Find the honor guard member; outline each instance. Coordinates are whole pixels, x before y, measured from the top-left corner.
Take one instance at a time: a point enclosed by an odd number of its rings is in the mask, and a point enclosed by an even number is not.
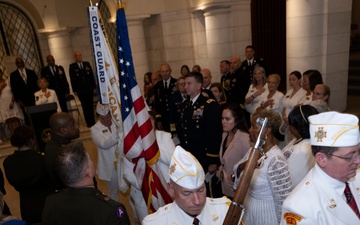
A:
[[[264,60],[261,58],[255,58],[255,51],[252,45],[248,45],[245,49],[245,54],[246,58],[242,63],[241,68],[245,73],[245,74],[252,82],[252,78],[254,67],[258,65],[259,66],[263,67],[265,70],[265,75],[267,71],[266,70]]]
[[[171,96],[176,90],[176,85],[177,79],[171,77],[171,73],[172,71],[169,64],[162,64],[160,67],[160,73],[162,80],[156,83],[154,87],[155,98],[154,107],[157,114],[156,116],[158,120],[159,121],[157,122],[162,124],[157,126],[161,128],[165,131],[170,132],[170,104]]]
[[[221,142],[222,130],[220,109],[218,104],[215,100],[206,98],[201,94],[203,79],[201,73],[195,72],[191,72],[185,76],[185,89],[189,99],[183,102],[183,108],[181,116],[181,131],[178,132],[180,141],[182,147],[194,155],[199,161],[205,171],[208,175],[212,175],[216,172],[217,168],[220,163],[219,158],[219,151]],[[214,175],[212,181],[205,182],[211,186],[208,190],[208,197],[218,197],[222,196],[221,186],[220,182],[211,182],[217,179]]]
[[[146,225],[171,224],[178,225],[185,224],[208,225],[223,224],[226,215],[231,201],[225,197],[214,199],[206,197],[206,188],[204,183],[205,179],[205,173],[198,161],[193,155],[177,145],[170,162],[169,174],[170,176],[170,181],[168,185],[168,191],[170,195],[174,200],[173,202],[158,209],[156,212],[145,217],[141,224]]]
[[[327,112],[309,117],[312,151],[316,160],[316,164],[292,192],[283,203],[281,224],[302,225],[351,225],[360,224],[360,217],[359,213],[360,203],[360,172],[358,168],[360,163],[360,147],[359,122],[358,118],[353,115],[334,112]]]
[[[67,108],[66,99],[69,95],[70,94],[69,85],[66,76],[65,71],[63,67],[59,65],[55,65],[55,60],[53,56],[52,55],[48,55],[47,57],[47,61],[48,65],[42,68],[41,73],[41,77],[45,77],[49,84],[48,88],[53,89],[56,93],[61,109],[62,112],[68,112]]]
[[[130,222],[124,205],[109,198],[94,187],[95,168],[93,163],[81,142],[73,142],[62,147],[56,156],[54,167],[59,177],[68,188],[58,193],[47,197],[43,213],[43,224],[50,225],[77,225],[81,224],[94,225],[106,224],[113,225],[129,225]]]

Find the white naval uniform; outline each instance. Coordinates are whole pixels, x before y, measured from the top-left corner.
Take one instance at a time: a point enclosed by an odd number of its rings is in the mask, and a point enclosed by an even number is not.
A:
[[[190,225],[194,222],[194,218],[185,213],[175,202],[168,204],[163,207],[159,208],[156,212],[145,217],[143,221],[142,220],[142,225],[156,225],[160,224],[183,225]],[[202,211],[197,217],[200,225],[208,225],[223,224],[226,215],[229,208],[230,202],[228,198],[225,197],[221,198],[206,198],[206,202]]]
[[[47,98],[46,98],[44,93],[40,90],[34,93],[35,100],[35,104],[38,105],[46,104],[51,103],[56,103],[57,105],[57,112],[61,112],[61,108],[59,103],[58,98],[55,91],[51,89],[47,89],[47,92],[50,92],[50,96]]]
[[[360,225],[360,220],[346,202],[344,194],[345,185],[344,183],[332,178],[322,171],[320,167],[316,164],[287,198],[283,204],[282,211],[281,225],[291,224],[306,225]],[[358,170],[357,175],[348,182],[352,193],[357,204],[358,208],[360,208],[360,171]],[[289,216],[287,223],[284,217]]]
[[[98,179],[105,180],[108,186],[109,190],[109,197],[118,202],[118,183],[117,174],[114,163],[116,159],[115,151],[118,151],[118,145],[120,140],[116,127],[113,122],[111,126],[111,131],[99,121],[94,125],[90,128],[92,140],[96,144],[98,156],[97,169]]]

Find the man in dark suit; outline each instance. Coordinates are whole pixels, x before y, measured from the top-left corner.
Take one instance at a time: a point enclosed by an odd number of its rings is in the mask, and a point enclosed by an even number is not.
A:
[[[91,66],[89,62],[82,61],[82,54],[78,51],[74,51],[74,57],[76,62],[70,64],[69,72],[71,81],[71,84],[74,94],[79,97],[82,106],[85,119],[86,123],[87,123],[87,127],[92,127],[95,123],[94,114],[94,110],[93,97],[96,92],[96,85],[94,75]]]
[[[255,51],[253,47],[254,46],[249,45],[247,47],[246,45],[245,52],[246,60],[243,61],[241,65],[241,69],[245,72],[246,76],[250,77],[250,80],[252,80],[253,70],[256,65],[263,67],[264,67],[266,73],[266,71],[265,64],[263,59],[261,58],[256,58],[255,55]],[[268,75],[267,72],[266,75]]]
[[[61,109],[64,112],[68,112],[67,108],[66,99],[69,95],[70,94],[69,85],[66,76],[65,71],[63,67],[59,65],[55,65],[55,60],[53,56],[52,55],[48,55],[47,57],[47,61],[48,65],[42,68],[41,72],[41,76],[46,78],[49,84],[48,88],[53,89],[56,93]]]
[[[206,173],[215,174],[219,164],[219,150],[220,148],[222,131],[221,118],[219,106],[215,100],[206,98],[201,94],[203,79],[201,73],[195,72],[191,72],[185,76],[185,87],[186,93],[189,97],[189,99],[184,101],[182,106],[181,121],[182,128],[178,133],[181,144],[182,147],[194,155],[198,160]],[[221,185],[220,182],[216,182],[216,176],[212,176],[213,181],[206,184],[213,186],[206,191],[212,190],[212,193],[208,192],[208,197],[222,197]]]
[[[170,102],[171,96],[176,90],[176,85],[177,79],[171,77],[171,73],[172,71],[169,64],[162,64],[160,67],[160,73],[162,80],[156,83],[154,87],[155,98],[154,107],[155,108],[158,127],[162,128],[165,131],[170,132]]]
[[[17,65],[17,70],[13,71],[10,75],[10,83],[14,98],[14,102],[16,100],[23,111],[25,119],[25,124],[30,125],[28,117],[25,111],[25,107],[35,105],[35,100],[34,93],[39,90],[37,83],[38,77],[35,72],[35,71],[25,68],[25,63],[22,57],[17,57],[15,61],[16,67]]]

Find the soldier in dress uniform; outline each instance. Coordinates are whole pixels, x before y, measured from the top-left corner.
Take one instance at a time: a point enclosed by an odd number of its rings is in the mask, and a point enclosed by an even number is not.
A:
[[[219,106],[215,100],[204,97],[201,93],[203,78],[201,74],[197,72],[191,72],[185,76],[185,89],[189,99],[183,102],[183,108],[181,116],[181,124],[182,122],[181,130],[178,134],[182,147],[192,153],[199,161],[207,174],[212,175],[216,172],[219,162],[219,152],[221,141],[222,132],[221,117]],[[221,186],[219,186],[220,182],[210,182],[208,179],[206,183],[213,187],[208,189],[209,193],[208,194],[209,197],[217,197],[222,196]],[[216,179],[215,175],[212,179]]]
[[[55,169],[62,181],[68,188],[58,193],[47,197],[43,213],[43,224],[74,225],[83,224],[94,225],[105,224],[128,225],[130,222],[124,205],[109,198],[94,187],[93,179],[95,175],[95,167],[84,147],[81,142],[73,142],[68,145],[63,146],[56,156],[55,165]]]
[[[156,112],[156,116],[158,120],[158,127],[162,128],[165,131],[170,132],[170,102],[171,96],[176,90],[176,85],[177,79],[171,77],[171,72],[172,72],[171,68],[169,64],[162,64],[160,67],[160,73],[162,80],[156,83],[154,87],[155,99],[154,105],[153,105]]]
[[[82,106],[85,119],[86,123],[89,128],[95,124],[93,96],[96,94],[96,85],[94,76],[93,71],[89,62],[82,61],[82,54],[78,51],[74,51],[74,57],[76,62],[70,64],[69,71],[71,82],[72,88],[75,95],[78,96]]]
[[[146,225],[171,224],[175,225],[186,224],[204,224],[208,225],[223,224],[226,215],[231,201],[225,197],[221,198],[213,199],[206,197],[206,188],[204,183],[205,179],[205,173],[198,161],[192,154],[177,146],[170,161],[169,176],[170,174],[170,181],[168,185],[168,191],[174,202],[159,208],[156,212],[145,217],[141,224]]]
[[[45,77],[49,84],[48,88],[53,89],[56,93],[61,109],[62,112],[68,112],[67,108],[66,99],[69,95],[70,91],[69,89],[69,85],[66,76],[65,71],[63,67],[59,65],[55,65],[55,60],[53,56],[52,55],[48,55],[47,57],[47,61],[48,65],[42,68],[41,73],[41,77]]]
[[[265,71],[265,75],[267,71],[266,70],[264,60],[261,58],[256,58],[255,55],[255,51],[252,45],[248,45],[245,49],[245,53],[246,59],[242,62],[241,67],[241,69],[245,72],[246,76],[248,76],[251,81],[252,79],[252,78],[254,67],[258,65],[259,66],[263,67]]]
[[[180,129],[181,124],[181,120],[182,104],[187,98],[186,92],[185,89],[185,79],[184,77],[180,77],[177,81],[177,90],[171,97],[170,106],[171,104],[170,111],[170,129],[172,134],[176,134],[176,131]]]
[[[230,89],[230,82],[231,78],[230,67],[230,61],[228,60],[223,60],[220,62],[220,66],[221,78],[220,82],[227,98],[228,98]]]
[[[360,164],[360,146],[359,119],[353,115],[334,112],[326,112],[308,117],[310,128],[312,151],[315,157],[316,164],[290,194],[283,204],[281,225],[289,224],[294,225],[311,225],[315,224],[320,225],[350,225],[360,224],[360,172],[358,168]]]

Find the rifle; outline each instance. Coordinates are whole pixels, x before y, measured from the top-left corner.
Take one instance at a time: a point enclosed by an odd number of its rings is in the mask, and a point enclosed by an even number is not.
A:
[[[241,175],[240,181],[236,190],[235,194],[223,223],[223,225],[238,225],[241,221],[245,212],[245,208],[243,204],[248,188],[258,161],[263,152],[262,146],[265,144],[265,140],[262,140],[261,137],[268,120],[267,118],[258,118],[256,122],[262,126],[259,133],[255,144],[250,153],[244,169]]]

